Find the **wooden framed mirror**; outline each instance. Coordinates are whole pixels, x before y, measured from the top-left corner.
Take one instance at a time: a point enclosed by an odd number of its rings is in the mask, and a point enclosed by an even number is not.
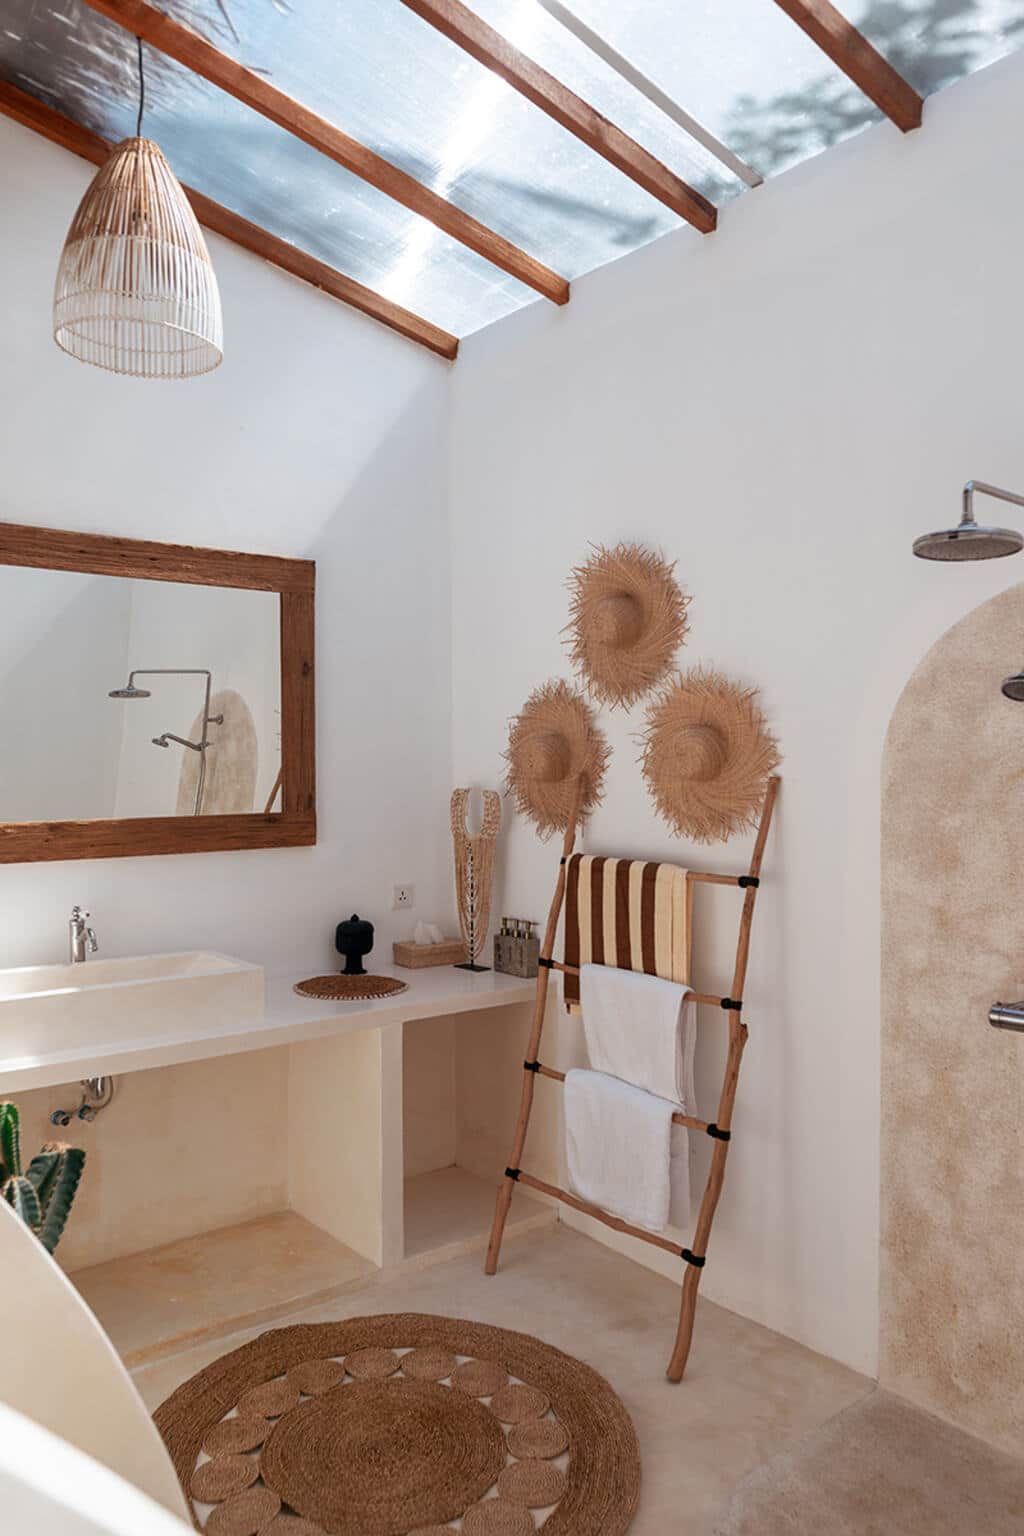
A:
[[[310,845],[316,842],[314,678],[314,562],[0,523],[0,863],[113,857]]]

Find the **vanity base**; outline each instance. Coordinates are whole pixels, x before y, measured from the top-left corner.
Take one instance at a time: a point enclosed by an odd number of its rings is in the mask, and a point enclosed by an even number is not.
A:
[[[497,1186],[496,1178],[486,1179],[463,1168],[452,1166],[407,1177],[404,1186],[404,1221],[406,1262],[412,1264],[441,1261],[486,1248],[493,1218]],[[557,1208],[533,1198],[524,1189],[510,1211],[508,1232],[524,1232],[555,1224],[559,1218]]]
[[[103,1326],[127,1366],[131,1367],[266,1321],[284,1312],[327,1300],[358,1285],[379,1271],[372,1263],[292,1211],[283,1211],[77,1270],[69,1277]]]
[[[127,1367],[133,1368],[325,1301],[359,1288],[383,1272],[377,1266],[290,1209],[77,1270],[69,1277],[105,1329]],[[419,1268],[486,1248],[495,1198],[494,1182],[454,1166],[407,1178],[404,1188],[405,1260],[391,1269]],[[524,1193],[511,1214],[506,1235],[513,1238],[557,1223],[557,1209]]]

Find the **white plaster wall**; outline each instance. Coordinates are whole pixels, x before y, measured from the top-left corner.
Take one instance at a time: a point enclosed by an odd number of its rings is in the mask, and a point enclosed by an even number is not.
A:
[[[105,817],[114,814],[121,731],[107,714],[106,676],[121,676],[130,622],[132,584],[84,574],[0,566],[0,819],[11,821]]]
[[[537,305],[468,340],[453,378],[452,484],[455,781],[497,783],[508,717],[542,678],[567,671],[558,631],[566,621],[565,575],[590,542],[634,538],[663,547],[694,597],[686,663],[708,660],[759,687],[785,753],[783,794],[768,854],[747,989],[751,1036],[741,1080],[730,1166],[702,1293],[866,1371],[876,1368],[879,1138],[879,765],[886,722],[914,662],[955,618],[1020,576],[1015,564],[938,567],[911,558],[911,537],[957,518],[959,488],[970,475],[1024,489],[1021,417],[1024,57],[1016,56],[928,102],[922,131],[903,138],[887,123],[727,207],[714,238],[674,234],[577,283],[565,312]],[[742,869],[749,843],[697,852],[673,843],[649,806],[636,766],[638,714],[604,718],[616,753],[588,847]],[[556,873],[557,851],[508,819],[494,909],[544,915]],[[699,979],[724,991],[735,934],[730,892],[717,892],[697,910]],[[720,1019],[704,1021],[697,1082],[703,1110],[712,1109],[720,1059]],[[546,1055],[572,1059],[566,1022]]]
[[[183,384],[128,381],[63,357],[49,337],[52,278],[67,224],[93,170],[84,163],[6,120],[0,123],[0,307],[4,344],[0,351],[0,518],[15,521],[317,559],[319,844],[307,849],[0,867],[0,965],[34,963],[63,957],[68,909],[75,900],[89,906],[105,954],[211,945],[296,975],[324,969],[333,961],[333,925],[356,909],[379,922],[377,956],[390,957],[390,936],[410,931],[389,912],[393,883],[415,882],[418,916],[451,920],[448,837],[450,649],[444,431],[449,369],[429,354],[223,241],[210,237],[225,315],[226,362],[211,376]]]

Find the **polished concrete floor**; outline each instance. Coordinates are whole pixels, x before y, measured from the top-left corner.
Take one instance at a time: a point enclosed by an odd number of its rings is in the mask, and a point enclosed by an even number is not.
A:
[[[875,1536],[963,1536],[970,1531],[990,1536],[1019,1536],[1024,1527],[1024,1461],[946,1424],[891,1393],[879,1390],[854,1404],[802,1440],[792,1451],[784,1452],[750,1474],[736,1488],[712,1522],[712,1536]]]
[[[331,1300],[137,1368],[133,1376],[147,1404],[154,1409],[180,1382],[236,1345],[281,1322],[325,1320],[369,1313],[412,1310],[469,1318],[532,1333],[588,1362],[608,1379],[627,1406],[638,1432],[643,1464],[641,1500],[630,1536],[703,1536],[724,1498],[750,1473],[873,1391],[871,1380],[713,1304],[701,1301],[687,1378],[678,1387],[666,1382],[664,1370],[674,1333],[679,1295],[676,1286],[561,1225],[525,1234],[506,1244],[498,1276],[484,1277],[478,1252],[426,1269],[384,1274]]]

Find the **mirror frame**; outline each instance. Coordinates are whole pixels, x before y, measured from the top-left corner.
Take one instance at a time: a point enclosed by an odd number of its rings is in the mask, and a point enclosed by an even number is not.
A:
[[[178,816],[0,823],[0,864],[315,845],[316,840],[314,631],[315,563],[307,560],[232,552],[0,522],[0,564],[278,593],[280,600],[281,728],[281,811],[187,817]]]

